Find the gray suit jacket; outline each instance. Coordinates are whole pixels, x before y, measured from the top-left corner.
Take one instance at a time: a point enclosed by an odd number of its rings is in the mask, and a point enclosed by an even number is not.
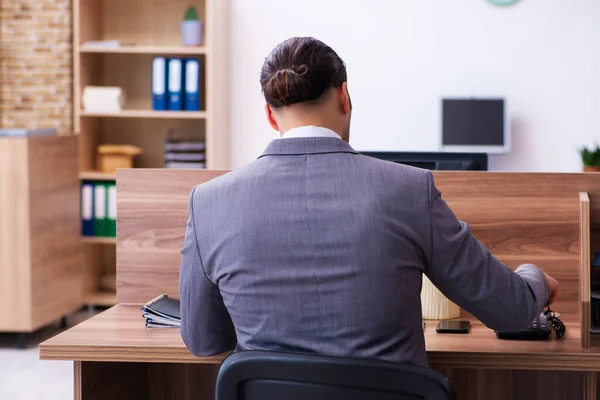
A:
[[[294,138],[273,140],[260,158],[250,164],[195,188],[192,193],[180,274],[181,332],[186,345],[195,355],[209,355],[222,352],[237,346],[238,350],[271,350],[381,359],[427,365],[421,318],[420,292],[423,273],[450,299],[474,315],[490,328],[508,330],[526,327],[547,303],[549,292],[545,278],[537,266],[525,265],[514,272],[500,262],[471,235],[468,225],[458,220],[436,189],[430,172],[360,155],[345,142],[336,138]]]

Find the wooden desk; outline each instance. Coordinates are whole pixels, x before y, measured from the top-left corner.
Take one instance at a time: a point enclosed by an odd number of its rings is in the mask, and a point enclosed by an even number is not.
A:
[[[84,398],[101,398],[92,392],[100,380],[107,379],[102,385],[107,390],[114,385],[114,391],[124,391],[135,375],[135,381],[147,381],[151,375],[158,380],[165,379],[155,375],[159,371],[167,376],[196,374],[201,377],[189,393],[202,393],[207,400],[211,395],[218,366],[228,354],[223,354],[211,357],[195,357],[185,347],[178,329],[147,329],[141,316],[140,305],[118,305],[43,343],[40,347],[40,358],[47,360],[75,360],[76,378]],[[472,320],[472,329],[469,335],[436,334],[435,329],[436,321],[426,321],[425,336],[429,360],[435,368],[452,375],[452,368],[470,369],[480,379],[487,374],[493,374],[495,386],[506,388],[519,375],[516,370],[550,370],[545,374],[523,374],[530,380],[559,382],[572,393],[582,393],[582,383],[585,378],[583,371],[600,371],[600,349],[581,349],[578,321],[566,321],[568,333],[564,339],[538,342],[507,341],[497,339],[494,333],[476,320]],[[139,364],[128,372],[115,375],[114,371],[123,369],[123,362],[130,366],[132,362]],[[147,393],[134,385],[135,392],[125,391],[127,398]],[[509,382],[499,380],[497,370],[509,370],[505,376],[510,378]],[[571,371],[567,375],[559,374],[554,371]],[[548,398],[546,393],[542,393],[540,398]],[[180,383],[185,387],[189,387],[189,383]],[[467,391],[468,387],[456,389]]]
[[[190,353],[184,344],[178,329],[150,329],[145,327],[139,305],[116,305],[110,309],[48,340],[40,345],[40,355],[42,359],[53,360],[176,363],[220,364],[228,353],[210,357],[196,357]],[[534,341],[510,341],[497,339],[494,332],[475,319],[471,319],[472,329],[468,335],[438,334],[435,330],[438,321],[426,321],[425,337],[428,356],[431,363],[439,367],[454,366],[494,369],[529,369],[595,371],[600,370],[600,348],[582,349],[579,344],[578,323],[574,321],[566,321],[567,334],[562,340]]]
[[[101,361],[122,362],[186,363],[220,364],[226,355],[199,358],[192,355],[183,343],[179,329],[149,329],[145,327],[145,321],[142,317],[141,305],[116,305],[108,310],[48,340],[40,345],[40,358],[51,360]]]
[[[561,293],[555,307],[567,325],[567,337],[562,341],[532,342],[501,341],[490,331],[475,320],[470,335],[437,335],[434,322],[428,322],[425,332],[427,350],[431,365],[446,374],[453,383],[459,400],[501,399],[546,400],[596,399],[596,371],[600,371],[600,349],[589,348],[589,290],[589,253],[600,248],[600,222],[600,174],[553,174],[463,173],[435,173],[436,184],[459,218],[469,223],[475,236],[512,269],[523,262],[535,262],[558,279],[561,285]],[[145,330],[139,306],[120,305],[42,344],[40,350],[42,359],[75,360],[76,399],[120,398],[187,399],[211,398],[218,365],[225,355],[196,359],[185,348],[177,330]],[[221,171],[122,170],[117,173],[118,202],[117,239],[117,298],[121,304],[140,304],[164,292],[176,298],[181,246],[183,242],[189,194],[193,186],[225,173]]]

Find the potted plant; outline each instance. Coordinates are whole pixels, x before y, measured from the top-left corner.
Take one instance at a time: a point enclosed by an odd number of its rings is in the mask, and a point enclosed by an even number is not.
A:
[[[598,145],[593,149],[589,149],[585,147],[581,148],[580,151],[581,156],[584,167],[584,172],[600,172],[600,147]]]
[[[199,19],[197,9],[193,6],[189,6],[184,15],[184,20],[181,24],[181,32],[183,44],[186,46],[197,46],[201,45],[202,41],[202,23]]]

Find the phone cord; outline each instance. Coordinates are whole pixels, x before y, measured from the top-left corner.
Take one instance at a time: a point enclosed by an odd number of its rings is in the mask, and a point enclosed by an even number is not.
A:
[[[549,306],[547,306],[547,308],[544,312],[544,315],[548,316],[547,317],[548,321],[550,321],[551,325],[554,330],[556,334],[557,338],[561,338],[565,335],[566,329],[566,328],[563,322],[556,316],[555,312],[551,310]]]

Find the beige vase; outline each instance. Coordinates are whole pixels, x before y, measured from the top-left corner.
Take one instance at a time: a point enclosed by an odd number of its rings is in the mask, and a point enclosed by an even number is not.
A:
[[[428,320],[442,320],[460,318],[460,307],[450,301],[437,289],[425,275],[423,275],[423,281],[421,294],[422,314],[423,319]]]

